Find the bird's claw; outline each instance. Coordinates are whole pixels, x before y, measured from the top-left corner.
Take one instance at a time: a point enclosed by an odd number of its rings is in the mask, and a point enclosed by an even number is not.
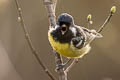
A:
[[[56,70],[56,72],[60,70],[61,68],[62,70],[65,66],[65,64],[60,64],[56,65],[56,67],[55,72]]]

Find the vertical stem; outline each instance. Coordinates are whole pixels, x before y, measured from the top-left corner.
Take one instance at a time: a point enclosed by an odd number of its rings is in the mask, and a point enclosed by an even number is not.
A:
[[[56,25],[56,21],[55,10],[56,6],[55,8],[56,4],[57,3],[52,2],[52,0],[43,0],[45,6],[47,10],[49,23],[50,25],[50,27],[54,27]],[[57,2],[56,0],[55,2]]]
[[[65,68],[61,68],[57,71],[59,75],[59,80],[67,80],[67,74],[64,69]],[[61,56],[56,52],[55,51],[55,56],[56,66],[63,65],[63,61]]]
[[[50,28],[54,28],[56,24],[56,19],[55,12],[57,1],[58,0],[43,0],[45,6],[47,10],[48,16],[50,27]],[[64,70],[64,68],[60,68],[57,72],[58,72],[59,78],[59,80],[67,80],[67,74]],[[55,58],[56,66],[63,65],[62,57],[60,55],[60,53],[59,55],[56,51],[55,54]]]

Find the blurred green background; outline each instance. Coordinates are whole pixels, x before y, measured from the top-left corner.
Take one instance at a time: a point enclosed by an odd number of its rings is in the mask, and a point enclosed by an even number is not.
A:
[[[68,74],[68,80],[120,80],[120,27],[120,1],[118,0],[58,0],[58,2],[56,10],[56,14],[57,16],[61,13],[65,12],[70,14],[74,17],[75,21],[75,24],[83,26],[87,26],[86,22],[86,18],[89,13],[93,15],[92,19],[94,23],[95,24],[91,25],[91,29],[97,29],[101,26],[108,15],[110,9],[113,5],[117,6],[117,11],[110,22],[102,32],[103,38],[99,39],[97,39],[91,44],[92,48],[92,49],[89,54],[85,56],[80,60],[78,64],[74,66]],[[36,60],[29,47],[27,43],[22,29],[20,25],[17,20],[17,12],[14,0],[0,0],[0,80],[49,80],[49,78],[45,73],[41,67]],[[47,34],[49,24],[48,23],[47,13],[42,0],[19,0],[19,2],[23,12],[23,15],[27,29],[29,32],[33,43],[37,51],[40,53],[39,56],[47,67],[52,71],[56,78],[58,77],[56,72],[54,71],[55,67],[54,59],[54,55],[48,41]]]

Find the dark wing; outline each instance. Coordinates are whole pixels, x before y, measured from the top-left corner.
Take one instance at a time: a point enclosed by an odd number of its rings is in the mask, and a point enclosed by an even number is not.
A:
[[[95,31],[97,30],[91,30],[80,26],[76,26],[76,30],[77,30],[76,36],[72,39],[72,43],[76,48],[80,49],[89,44],[93,39],[97,38],[101,38],[103,36],[99,33]]]
[[[76,31],[77,31],[76,34],[77,35],[72,38],[72,43],[74,46],[75,47],[79,49],[83,48],[84,45],[86,41],[86,36],[83,30],[80,26],[75,25]]]
[[[74,46],[75,47],[79,49],[80,49],[84,46],[85,40],[82,36],[76,36],[78,37],[74,37],[72,40],[72,43]]]

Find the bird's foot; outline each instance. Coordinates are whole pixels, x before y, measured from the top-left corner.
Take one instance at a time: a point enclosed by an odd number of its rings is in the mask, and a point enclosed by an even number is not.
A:
[[[60,70],[60,69],[64,69],[65,65],[66,64],[60,64],[56,65],[56,67],[55,72],[56,70],[56,72]]]

